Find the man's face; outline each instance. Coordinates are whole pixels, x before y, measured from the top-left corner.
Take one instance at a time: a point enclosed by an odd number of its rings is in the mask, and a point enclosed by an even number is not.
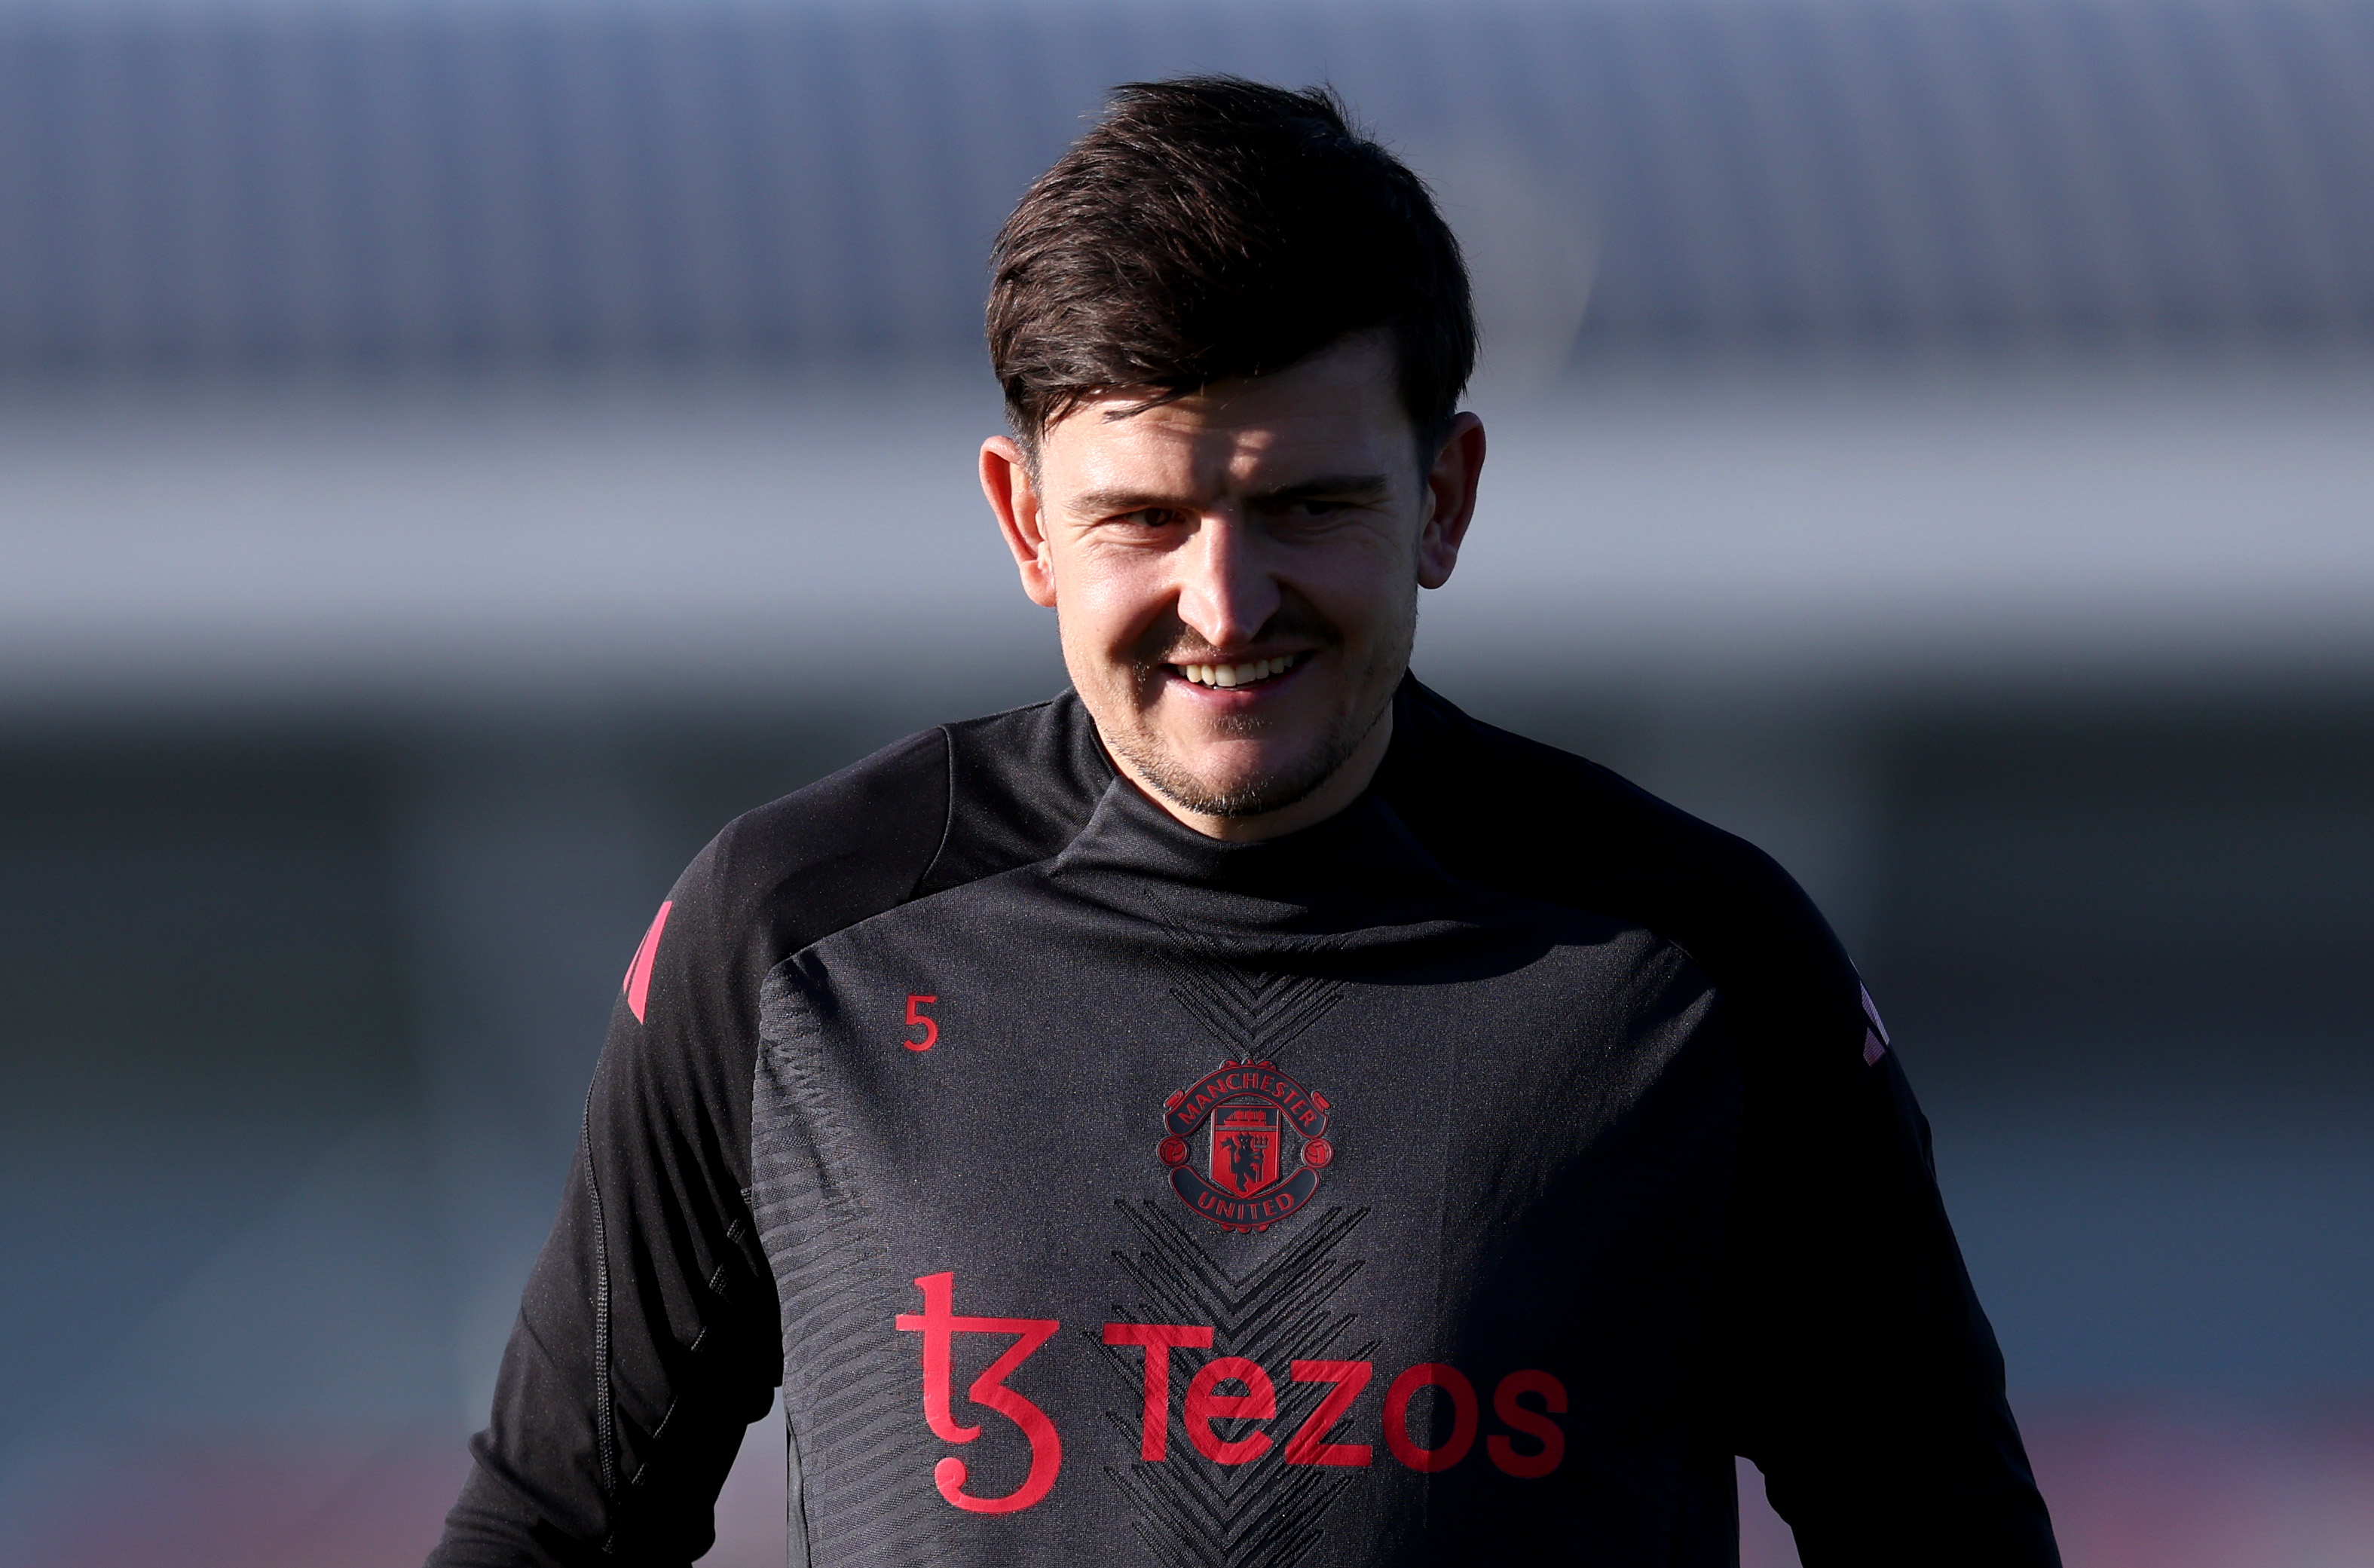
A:
[[[1278,374],[1217,384],[1192,397],[1126,414],[1146,394],[1120,392],[1080,407],[1044,433],[1034,476],[1003,438],[983,449],[983,479],[1035,601],[1056,608],[1067,669],[1109,748],[1135,780],[1208,833],[1274,816],[1322,791],[1365,747],[1381,755],[1381,720],[1407,663],[1415,630],[1416,589],[1448,579],[1467,520],[1482,451],[1481,427],[1465,415],[1430,471],[1421,469],[1383,334],[1359,334]]]

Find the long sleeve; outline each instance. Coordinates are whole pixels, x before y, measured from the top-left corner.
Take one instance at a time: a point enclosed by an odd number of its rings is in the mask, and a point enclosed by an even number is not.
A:
[[[1738,1448],[1764,1471],[1772,1505],[1792,1526],[1805,1568],[1913,1563],[1993,1568],[2058,1568],[2052,1531],[2004,1395],[2004,1363],[1946,1220],[1931,1158],[1929,1133],[1894,1051],[1881,1044],[1875,1018],[1870,1028],[1818,1029],[1748,1068],[1748,1117],[1738,1188],[1725,1351],[1715,1362]]]
[[[731,976],[700,975],[716,945],[706,866],[696,864],[668,905],[641,995],[622,993],[587,1102],[583,1128],[555,1227],[534,1268],[502,1363],[488,1426],[471,1444],[476,1464],[430,1562],[437,1568],[491,1568],[605,1561],[688,1564],[711,1544],[713,1503],[748,1424],[767,1411],[780,1363],[773,1283],[755,1243],[746,1198],[748,1075],[753,1048],[733,1004]]]
[[[1725,1469],[1742,1453],[1764,1470],[1773,1505],[1794,1527],[1805,1568],[1918,1564],[2057,1568],[2058,1550],[2006,1400],[2001,1353],[1972,1290],[1939,1194],[1924,1122],[1880,1020],[1842,946],[1803,890],[1768,856],[1594,766],[1475,722],[1411,681],[1380,784],[1439,853],[1467,875],[1534,896],[1616,913],[1677,941],[1715,981],[1739,1059],[1745,1113],[1725,1268],[1699,1387],[1710,1460]],[[1475,812],[1468,780],[1492,778],[1503,809]]]
[[[950,751],[946,733],[931,730],[735,822],[696,859],[676,885],[623,984],[586,1106],[583,1130],[554,1229],[534,1268],[501,1366],[489,1425],[472,1441],[475,1462],[429,1568],[523,1568],[589,1562],[688,1564],[713,1542],[713,1504],[748,1425],[768,1410],[782,1361],[776,1287],[750,1216],[750,1116],[760,987],[774,965],[812,941],[910,897],[946,836]]]

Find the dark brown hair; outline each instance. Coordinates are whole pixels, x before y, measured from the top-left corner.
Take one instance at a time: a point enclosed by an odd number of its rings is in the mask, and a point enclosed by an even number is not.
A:
[[[1428,458],[1448,426],[1475,359],[1476,334],[1467,277],[1456,240],[1418,177],[1378,144],[1355,132],[1332,88],[1289,90],[1231,76],[1200,76],[1117,88],[1104,117],[1029,188],[996,239],[987,315],[988,347],[1017,438],[1030,453],[1047,427],[1100,392],[1133,386],[1157,390],[1147,407],[1224,379],[1280,371],[1357,331],[1385,329],[1394,345],[1398,392]]]

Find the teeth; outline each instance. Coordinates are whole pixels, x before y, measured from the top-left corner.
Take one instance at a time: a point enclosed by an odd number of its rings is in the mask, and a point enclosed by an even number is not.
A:
[[[1181,675],[1197,684],[1226,689],[1263,680],[1290,669],[1299,655],[1288,655],[1240,664],[1195,664],[1176,666]]]

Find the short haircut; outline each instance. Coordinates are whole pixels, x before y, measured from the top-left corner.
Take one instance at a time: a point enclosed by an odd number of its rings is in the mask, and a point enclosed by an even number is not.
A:
[[[1393,345],[1398,393],[1427,459],[1446,432],[1476,358],[1476,333],[1467,275],[1457,241],[1418,176],[1354,127],[1332,88],[1291,90],[1231,76],[1199,76],[1116,88],[1105,116],[1028,189],[995,240],[987,317],[988,347],[1017,439],[1033,458],[1044,430],[1090,399],[1120,387],[1155,389],[1145,407],[1186,395],[1216,381],[1283,370],[1355,333],[1382,329]]]

